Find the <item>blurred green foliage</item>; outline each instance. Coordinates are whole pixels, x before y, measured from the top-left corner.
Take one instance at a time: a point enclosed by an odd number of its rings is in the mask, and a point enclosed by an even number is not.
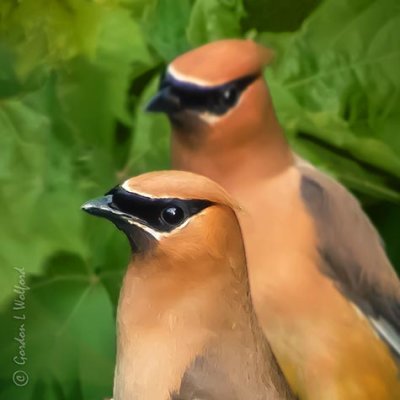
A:
[[[159,74],[171,59],[194,46],[225,37],[249,37],[275,48],[276,60],[266,73],[278,113],[294,149],[321,168],[339,179],[358,195],[382,234],[393,262],[400,267],[400,248],[398,242],[400,211],[400,45],[398,34],[400,10],[397,0],[317,0],[276,2],[263,0],[1,0],[0,6],[0,203],[2,228],[0,232],[0,305],[1,347],[0,398],[16,400],[37,399],[102,399],[111,394],[114,359],[114,313],[121,278],[129,257],[129,248],[124,238],[108,223],[89,218],[80,211],[80,205],[89,198],[99,195],[129,176],[148,170],[168,168],[168,124],[164,116],[144,114],[144,105],[156,89]],[[20,277],[14,267],[23,268],[29,276],[25,310],[15,310],[13,287]],[[13,360],[20,350],[15,339],[22,321],[14,319],[26,313],[26,365],[18,366]],[[30,381],[23,388],[13,384],[13,373],[21,369],[27,372]]]

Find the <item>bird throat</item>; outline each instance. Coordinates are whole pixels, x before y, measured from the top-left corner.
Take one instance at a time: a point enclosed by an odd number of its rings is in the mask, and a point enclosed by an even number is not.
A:
[[[279,129],[275,132],[269,132],[260,131],[236,142],[228,138],[236,133],[222,132],[220,127],[216,126],[206,128],[199,131],[187,133],[177,129],[173,129],[172,134],[171,148],[172,168],[179,170],[184,170],[204,175],[212,179],[229,191],[240,180],[244,185],[251,184],[259,180],[279,174],[295,161],[283,134]]]
[[[142,273],[147,266],[136,263],[129,268],[125,277],[119,303],[117,321],[118,326],[117,357],[114,384],[114,400],[166,400],[197,397],[183,397],[192,390],[199,390],[199,396],[205,384],[212,394],[235,393],[234,397],[210,397],[228,400],[242,400],[250,398],[255,400],[278,399],[276,387],[282,385],[283,379],[277,371],[277,367],[271,359],[270,350],[263,337],[261,330],[258,326],[251,306],[248,286],[242,284],[236,289],[233,302],[231,296],[223,297],[219,294],[232,288],[216,279],[208,284],[206,289],[193,287],[186,291],[183,283],[174,277],[160,283],[160,276],[149,278],[150,273]],[[214,378],[216,368],[223,381]],[[244,293],[236,294],[237,290]]]

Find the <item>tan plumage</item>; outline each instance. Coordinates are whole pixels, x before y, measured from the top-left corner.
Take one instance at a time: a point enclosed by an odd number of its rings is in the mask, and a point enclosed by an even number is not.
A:
[[[259,46],[252,41],[234,40],[230,40],[228,46],[214,45],[209,45],[202,48],[206,51],[198,52],[192,52],[190,57],[184,55],[175,59],[168,69],[175,77],[181,80],[197,83],[209,86],[220,85],[242,76],[252,74],[260,74],[264,65],[266,65],[273,59],[273,52],[267,48]],[[227,63],[226,60],[235,60],[235,63]]]
[[[135,253],[125,274],[117,312],[117,358],[114,387],[114,400],[193,400],[197,399],[218,400],[248,400],[293,399],[287,384],[257,323],[250,298],[244,251],[239,225],[234,212],[235,204],[224,190],[208,179],[190,173],[169,171],[145,174],[131,179],[108,193],[104,198],[86,203],[83,208],[90,213],[111,219],[128,237]],[[184,215],[176,221],[172,223],[169,219]]]
[[[264,331],[293,389],[302,399],[323,400],[400,399],[400,386],[398,358],[400,351],[400,283],[382,247],[377,234],[355,198],[339,184],[294,155],[290,149],[275,115],[268,89],[261,73],[266,59],[262,48],[249,41],[226,40],[209,44],[179,57],[168,69],[159,93],[149,105],[149,111],[164,111],[169,115],[172,125],[172,159],[174,168],[200,173],[212,178],[228,190],[244,209],[239,218],[244,238],[254,305]],[[240,78],[251,75],[251,79],[242,84]]]

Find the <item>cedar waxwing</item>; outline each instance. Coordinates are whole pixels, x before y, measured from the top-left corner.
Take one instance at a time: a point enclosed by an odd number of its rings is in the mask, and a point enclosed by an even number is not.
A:
[[[144,174],[126,181],[109,192],[103,197],[85,203],[82,208],[91,214],[107,218],[126,234],[131,245],[133,256],[124,278],[117,313],[117,358],[114,385],[114,400],[194,400],[198,399],[217,400],[250,400],[294,399],[256,319],[251,303],[244,251],[240,228],[234,212],[235,205],[223,189],[209,179],[186,172],[167,171]]]
[[[356,200],[344,187],[292,153],[277,120],[262,70],[271,58],[271,52],[249,40],[223,40],[206,45],[180,56],[170,64],[161,83],[159,92],[148,105],[148,110],[168,113],[172,128],[172,168],[200,173],[218,182],[237,200],[244,210],[239,216],[245,244],[253,302],[261,325],[284,372],[295,393],[302,399],[323,400],[400,399],[400,282],[386,255],[378,234]]]

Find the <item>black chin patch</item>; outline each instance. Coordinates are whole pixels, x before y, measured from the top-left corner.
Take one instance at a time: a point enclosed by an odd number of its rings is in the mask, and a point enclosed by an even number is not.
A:
[[[151,249],[156,246],[157,240],[149,233],[138,227],[133,224],[130,224],[125,221],[117,221],[113,221],[117,228],[124,232],[128,239],[132,252],[133,253],[147,253]]]

